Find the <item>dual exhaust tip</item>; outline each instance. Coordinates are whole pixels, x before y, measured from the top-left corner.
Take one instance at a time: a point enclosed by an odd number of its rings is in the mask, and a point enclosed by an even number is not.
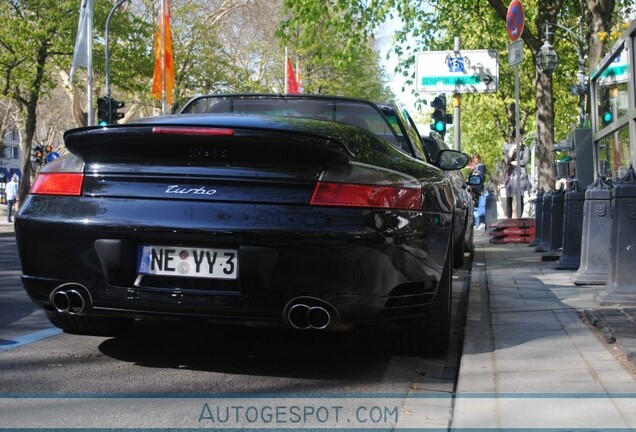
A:
[[[79,284],[73,283],[69,283],[59,286],[51,295],[51,301],[56,310],[61,313],[80,314],[90,305],[90,296],[86,288]]]
[[[333,306],[321,300],[309,297],[304,298],[296,298],[289,302],[285,308],[284,315],[287,321],[294,329],[307,330],[311,329],[320,330],[326,329],[331,324],[333,319],[338,319],[337,312]]]
[[[289,324],[293,327],[300,330],[307,330],[311,329],[320,330],[326,329],[332,322],[333,318],[339,319],[336,309],[328,303],[318,299],[308,297],[306,298],[297,298],[289,302],[285,308],[285,316]],[[53,305],[59,313],[80,314],[91,304],[89,292],[84,286],[74,283],[69,283],[60,286],[53,291],[50,298]]]

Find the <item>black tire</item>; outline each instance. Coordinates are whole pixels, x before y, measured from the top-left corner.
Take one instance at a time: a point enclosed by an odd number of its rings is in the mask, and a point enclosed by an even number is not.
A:
[[[472,259],[474,255],[474,227],[472,224],[469,228],[470,232],[470,236],[468,240],[464,242],[464,251],[469,254],[469,258]]]
[[[94,316],[73,315],[47,311],[47,317],[52,324],[68,333],[84,335],[107,336],[112,336],[120,333],[130,328],[134,320],[127,318],[118,318]]]
[[[465,247],[464,244],[465,232],[465,228],[462,232],[462,234],[455,245],[453,247],[453,268],[459,268],[463,266],[465,261],[464,252]]]
[[[451,311],[453,254],[449,247],[439,286],[435,298],[421,317],[408,327],[398,330],[395,335],[396,349],[400,354],[409,355],[436,356],[442,355],[447,349],[449,345],[451,332]]]

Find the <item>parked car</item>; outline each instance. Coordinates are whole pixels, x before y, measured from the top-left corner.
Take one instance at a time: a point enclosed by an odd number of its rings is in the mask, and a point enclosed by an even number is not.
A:
[[[63,137],[69,154],[44,166],[17,216],[15,226],[24,287],[34,302],[43,308],[52,323],[70,333],[103,334],[125,330],[136,318],[157,317],[282,326],[303,330],[347,329],[357,325],[373,325],[393,330],[397,345],[403,352],[436,354],[445,350],[449,341],[455,207],[452,185],[444,171],[461,169],[468,161],[465,154],[449,150],[439,152],[435,164],[428,163],[420,146],[397,136],[379,106],[364,100],[332,97],[263,95],[200,96],[187,104],[180,114],[140,120],[134,123],[68,130]]]
[[[455,221],[453,234],[454,244],[454,266],[459,269],[464,263],[464,252],[472,254],[474,249],[473,243],[474,219],[473,211],[474,207],[469,190],[460,170],[447,170],[446,174],[452,186],[455,208]],[[407,110],[393,104],[380,105],[382,110],[389,120],[401,141],[411,143],[410,145],[421,150],[425,158],[429,163],[436,164],[441,150],[449,150],[449,148],[438,133],[432,132],[427,136],[421,136],[414,122]]]
[[[474,213],[475,203],[470,186],[460,170],[451,170],[446,172],[453,187],[453,191],[455,202],[456,213],[458,224],[461,228],[461,232],[457,238],[454,250],[455,254],[455,266],[461,266],[464,262],[464,253],[468,252],[471,256],[474,251]],[[421,137],[427,158],[430,162],[435,163],[440,151],[449,149],[448,145],[446,144],[438,133],[430,131],[429,135],[421,135]]]

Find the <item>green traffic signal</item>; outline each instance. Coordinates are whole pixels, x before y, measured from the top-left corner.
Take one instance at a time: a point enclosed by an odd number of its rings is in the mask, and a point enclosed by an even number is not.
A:
[[[446,125],[448,117],[446,111],[446,98],[443,94],[434,98],[434,99],[430,104],[434,109],[432,116],[432,123],[430,127],[432,131],[433,130],[439,133],[443,137],[446,132]]]
[[[97,102],[98,110],[97,117],[98,115],[98,123],[100,126],[108,124],[109,120],[109,99],[105,97],[100,97]]]
[[[603,119],[604,123],[608,124],[612,122],[612,113],[608,111],[605,111],[603,115]]]

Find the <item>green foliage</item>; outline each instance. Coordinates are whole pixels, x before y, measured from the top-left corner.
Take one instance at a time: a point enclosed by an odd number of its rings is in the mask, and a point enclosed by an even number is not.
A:
[[[55,63],[46,61],[42,64],[43,60],[55,59],[68,54],[68,46],[73,43],[77,25],[77,18],[74,22],[69,17],[77,8],[77,1],[69,0],[6,0],[0,3],[0,20],[3,24],[0,28],[0,88],[5,96],[23,101],[29,98],[29,93],[34,91],[39,92],[41,88],[33,88],[34,83],[45,90],[52,88],[55,84],[49,74]]]
[[[303,86],[305,93],[333,94],[377,100],[386,100],[393,97],[388,87],[386,74],[380,65],[380,58],[369,28],[366,23],[387,8],[385,3],[375,0],[371,1],[373,7],[365,7],[361,4],[348,3],[344,0],[331,1],[317,0],[307,0],[303,1],[287,0],[284,3],[288,18],[280,24],[278,34],[284,45],[288,46],[293,57],[300,60]],[[352,31],[343,31],[347,27]]]
[[[149,81],[152,77],[154,64],[154,58],[153,45],[156,26],[155,22],[150,22],[128,8],[120,8],[112,16],[109,30],[110,78],[111,86],[120,94],[125,94],[124,98],[129,100],[130,94],[149,95]],[[94,45],[94,70],[99,84],[105,81],[105,46],[103,42],[103,38],[98,36]],[[107,14],[113,4],[106,3],[102,6],[109,10],[100,11],[95,20],[96,35],[104,35]],[[93,0],[96,8],[98,3],[104,3]]]

